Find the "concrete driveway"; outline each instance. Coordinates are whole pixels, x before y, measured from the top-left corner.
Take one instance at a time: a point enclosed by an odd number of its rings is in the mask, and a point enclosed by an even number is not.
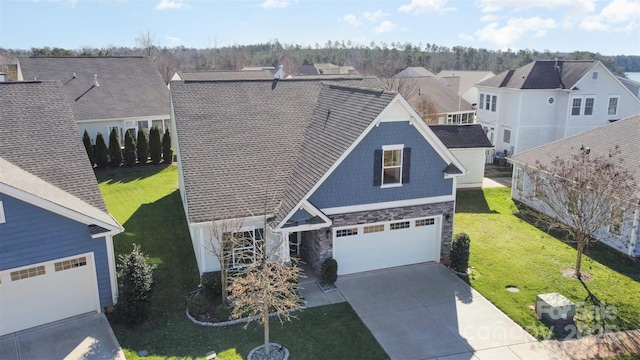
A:
[[[0,337],[0,359],[8,360],[75,359],[125,360],[125,357],[104,314],[100,313],[93,313],[34,328]]]
[[[480,360],[491,359],[561,359],[549,349],[530,335],[483,297],[442,265],[434,263],[421,264],[339,277],[337,287],[391,358],[407,360],[416,359]]]

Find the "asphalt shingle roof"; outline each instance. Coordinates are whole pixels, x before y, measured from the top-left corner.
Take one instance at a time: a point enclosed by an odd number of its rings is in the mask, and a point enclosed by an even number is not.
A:
[[[530,166],[536,167],[537,162],[549,166],[557,156],[568,157],[580,150],[583,146],[590,149],[590,154],[607,154],[618,145],[620,151],[620,155],[624,160],[622,165],[634,174],[636,181],[640,183],[640,142],[638,142],[638,134],[640,134],[640,114],[639,114],[600,127],[525,151],[511,156],[512,161]]]
[[[517,89],[570,89],[585,75],[587,71],[593,67],[596,61],[590,60],[538,60],[513,70],[508,70],[478,84],[478,85],[497,88],[503,87]]]
[[[415,110],[418,105],[425,97],[431,100],[435,106],[437,113],[447,113],[461,111],[472,111],[473,109],[470,103],[463,99],[451,88],[443,84],[435,77],[427,76],[429,77],[420,77],[402,78],[398,80],[405,82],[412,87],[417,88],[417,91],[413,91],[411,95],[406,99]]]
[[[3,159],[103,211],[107,211],[76,126],[70,106],[62,90],[62,85],[58,82],[49,81],[43,82],[16,82],[0,83],[0,155]]]
[[[389,95],[380,89],[350,88],[316,80],[287,79],[278,81],[173,82],[171,88],[180,153],[190,222],[201,222],[236,216],[242,217],[276,212],[280,218],[289,211],[352,142],[367,121],[373,120],[373,113],[379,114],[382,108],[374,101],[363,99],[382,96],[388,102]],[[378,80],[351,80],[343,82],[350,85],[360,82],[364,87],[379,86]],[[332,109],[331,116],[327,117],[327,109]],[[329,121],[328,126],[323,128],[324,121]]]
[[[243,70],[239,71],[207,71],[185,72],[178,72],[178,76],[183,80],[191,81],[204,80],[248,80],[269,79],[273,79],[275,70],[274,71],[266,70]]]
[[[486,76],[495,76],[494,72],[488,71],[464,71],[448,70],[444,70],[438,73],[436,77],[442,81],[450,82],[454,85],[457,92],[460,93],[464,92],[478,83]]]
[[[395,77],[401,78],[410,77],[429,77],[427,76],[435,77],[435,74],[423,67],[407,67],[393,76]]]
[[[460,148],[492,148],[494,147],[489,140],[481,125],[479,124],[470,124],[468,125],[431,125],[430,128],[448,149]]]
[[[170,107],[168,88],[151,59],[144,57],[23,57],[18,59],[19,65],[25,80],[57,80],[62,83],[63,92],[67,95],[76,120],[109,119],[145,116],[169,115]],[[96,74],[99,87],[93,87]]]

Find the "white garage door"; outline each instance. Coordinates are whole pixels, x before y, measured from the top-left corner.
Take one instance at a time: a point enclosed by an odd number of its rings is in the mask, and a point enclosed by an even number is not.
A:
[[[441,217],[435,218],[422,218],[374,224],[360,225],[351,227],[335,228],[333,235],[333,256],[338,263],[338,271],[340,275],[424,262],[431,261],[439,261],[440,251]]]
[[[83,255],[0,272],[0,336],[84,313],[95,311],[100,311],[99,300],[93,258],[91,254]]]

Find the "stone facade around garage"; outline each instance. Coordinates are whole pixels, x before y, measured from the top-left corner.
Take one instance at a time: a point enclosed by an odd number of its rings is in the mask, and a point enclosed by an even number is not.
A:
[[[440,203],[394,208],[339,214],[327,216],[332,220],[333,227],[339,227],[400,220],[405,219],[436,216],[450,214],[451,221],[442,220],[441,238],[440,261],[444,263],[448,263],[450,254],[453,231],[454,201]],[[318,275],[321,269],[322,263],[333,255],[333,246],[332,231],[325,229],[314,231],[302,232],[302,253],[303,257],[311,266]]]

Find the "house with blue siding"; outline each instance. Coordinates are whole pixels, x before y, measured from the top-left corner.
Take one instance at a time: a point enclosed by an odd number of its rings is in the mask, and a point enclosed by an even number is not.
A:
[[[228,250],[235,255],[259,250],[262,240],[280,259],[303,258],[317,273],[327,258],[337,259],[339,275],[431,261],[438,262],[448,259],[450,250],[457,178],[465,174],[464,167],[429,128],[401,95],[381,89],[377,78],[348,78],[318,79],[293,79],[238,81],[176,81],[171,83],[172,121],[176,129],[181,197],[187,217],[196,259],[201,273],[220,270],[220,264],[211,250],[220,245],[215,236],[229,230],[223,228],[233,222],[237,226],[231,231],[247,234],[246,245]],[[242,267],[245,263],[232,261],[230,267]]]
[[[115,304],[117,297],[116,272],[112,238],[124,229],[107,211],[90,164],[84,151],[69,104],[59,82],[35,82],[0,83],[0,100],[3,104],[0,113],[0,250],[0,336],[86,313],[100,311]],[[54,138],[49,132],[33,129],[56,129]]]

